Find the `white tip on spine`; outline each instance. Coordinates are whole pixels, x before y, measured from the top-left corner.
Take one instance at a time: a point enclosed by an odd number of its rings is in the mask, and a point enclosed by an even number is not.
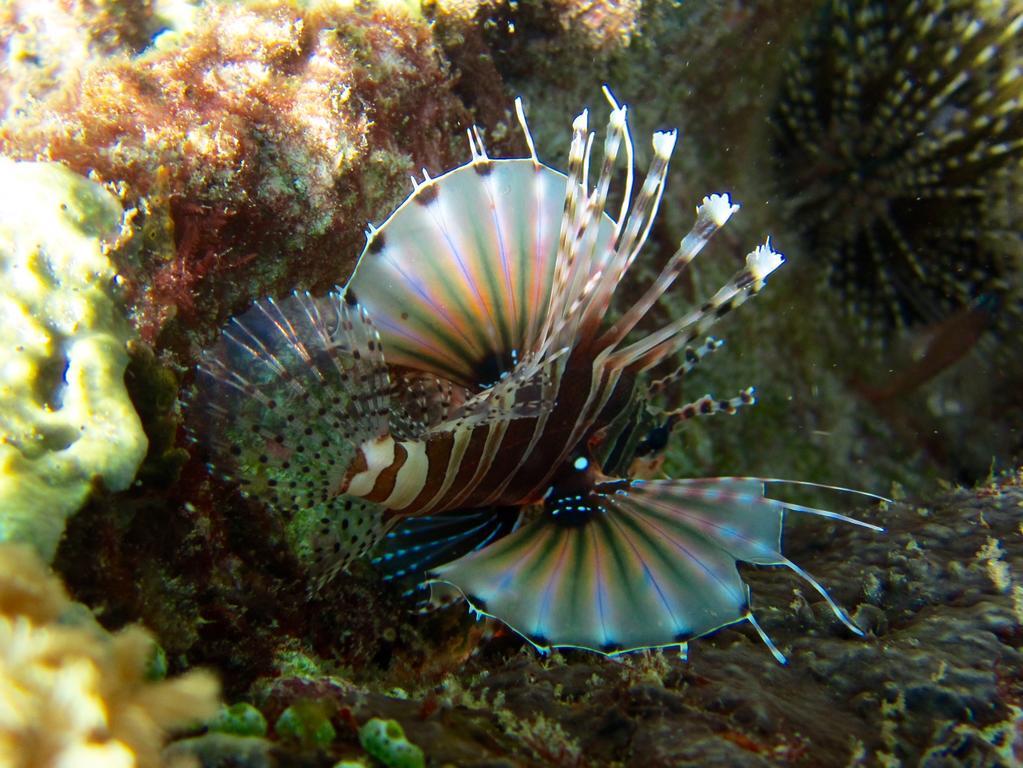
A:
[[[472,132],[475,137],[476,143],[478,146],[480,158],[485,160],[488,159],[486,148],[479,129],[476,125],[472,125]]]
[[[677,131],[673,130],[664,132],[655,132],[653,135],[653,148],[656,155],[666,159],[670,157],[676,143],[677,137]]]
[[[738,204],[733,204],[727,194],[713,194],[704,198],[701,205],[697,207],[697,218],[709,220],[717,227],[722,227],[727,222],[731,215],[738,211],[740,207]]]
[[[602,90],[604,91],[604,96],[611,105],[611,116],[608,120],[608,127],[615,131],[625,132],[625,125],[627,113],[627,107],[619,103],[608,86],[604,86]]]
[[[763,280],[780,266],[785,260],[784,256],[780,253],[773,250],[770,245],[769,238],[763,245],[759,246],[746,257],[748,267],[757,280]]]
[[[620,105],[612,92],[608,86],[605,83],[602,87],[602,92],[612,109],[616,111],[620,109]]]
[[[612,129],[621,131],[625,128],[627,117],[627,108],[623,106],[621,107],[616,107],[611,113],[609,119],[609,125]]]
[[[480,160],[487,160],[488,158],[485,147],[483,143],[482,138],[477,126],[474,125],[470,128],[466,130],[470,148],[471,158],[473,162]]]
[[[534,162],[538,162],[534,143],[527,122],[521,97],[515,98],[515,106],[516,114],[523,132],[531,157]]]

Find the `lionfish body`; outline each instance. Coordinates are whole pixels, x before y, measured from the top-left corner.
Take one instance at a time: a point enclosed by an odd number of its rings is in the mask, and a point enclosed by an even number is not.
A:
[[[311,521],[313,554],[331,572],[368,553],[388,576],[454,586],[476,611],[501,620],[539,647],[573,646],[609,653],[676,644],[744,619],[757,628],[736,562],[788,566],[809,580],[850,628],[856,628],[820,585],[779,552],[784,512],[791,509],[848,518],[767,498],[764,479],[742,478],[647,481],[630,476],[632,459],[662,447],[676,425],[695,415],[732,411],[753,399],[750,389],[727,401],[706,397],[667,413],[651,405],[666,380],[683,378],[718,342],[695,343],[715,320],[758,291],[783,258],[765,245],[750,253],[743,268],[707,302],[657,331],[635,338],[634,327],[737,207],[721,194],[704,198],[692,228],[652,286],[612,324],[605,322],[617,286],[643,247],[662,195],[675,132],[654,134],[652,167],[635,195],[626,111],[607,93],[612,109],[597,181],[589,180],[592,142],[584,113],[576,119],[567,176],[539,163],[518,104],[531,153],[528,158],[496,160],[487,157],[478,133],[470,133],[472,161],[436,179],[427,178],[379,229],[372,228],[356,271],[344,290],[319,299],[300,292],[282,301],[262,300],[230,323],[200,364],[194,433],[210,445],[215,464],[281,512]],[[603,210],[622,149],[626,157],[624,201],[615,219]],[[684,357],[675,373],[651,384],[648,369],[680,354]]]

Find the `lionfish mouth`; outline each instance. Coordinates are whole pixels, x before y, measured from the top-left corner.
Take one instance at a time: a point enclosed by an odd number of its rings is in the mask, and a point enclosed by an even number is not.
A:
[[[784,259],[766,243],[749,253],[742,268],[710,298],[656,331],[638,335],[637,325],[737,208],[726,195],[709,195],[697,208],[695,222],[650,287],[608,323],[614,292],[644,248],[661,201],[676,132],[654,133],[652,166],[634,194],[633,148],[625,108],[604,88],[611,110],[597,180],[590,179],[592,146],[586,110],[575,119],[566,175],[538,160],[520,100],[515,105],[531,153],[525,158],[491,159],[476,128],[469,132],[471,160],[437,178],[414,182],[414,192],[378,227],[370,226],[365,249],[346,289],[318,298],[301,291],[280,301],[263,299],[227,325],[214,347],[204,352],[190,409],[191,434],[210,448],[212,465],[286,518],[296,549],[326,582],[358,557],[369,556],[388,579],[458,591],[476,612],[502,621],[539,648],[576,647],[608,654],[676,644],[748,620],[778,659],[785,659],[756,623],[737,562],[787,566],[808,581],[852,632],[860,631],[817,581],[780,553],[785,511],[808,512],[878,529],[845,516],[768,498],[764,487],[781,481],[745,477],[647,480],[631,475],[634,468],[665,448],[679,425],[696,416],[733,412],[754,401],[751,387],[728,399],[705,396],[671,411],[655,407],[656,396],[670,382],[681,382],[720,342],[703,338],[712,324],[759,291]],[[614,218],[604,210],[624,153],[623,201]],[[675,372],[651,381],[648,370],[677,357]],[[542,500],[542,514],[526,513]]]

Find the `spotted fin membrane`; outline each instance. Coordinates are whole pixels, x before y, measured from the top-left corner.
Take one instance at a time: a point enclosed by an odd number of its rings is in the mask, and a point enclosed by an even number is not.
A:
[[[366,313],[331,296],[321,300],[299,291],[280,303],[270,299],[257,300],[248,312],[231,320],[214,347],[204,352],[197,370],[196,393],[190,405],[191,412],[203,414],[201,422],[190,422],[191,433],[216,457],[211,469],[240,484],[242,494],[260,499],[296,523],[305,536],[296,546],[315,559],[318,569],[329,574],[345,566],[351,559],[365,555],[383,534],[387,521],[386,509],[339,493],[345,471],[355,455],[354,445],[387,433],[389,424],[388,376],[378,335]]]
[[[596,180],[589,178],[592,146],[586,111],[575,119],[567,175],[538,161],[520,101],[516,107],[531,151],[529,158],[490,159],[478,131],[470,132],[471,161],[437,178],[414,182],[414,193],[379,227],[371,227],[355,273],[343,290],[319,299],[298,293],[278,303],[264,299],[230,323],[199,367],[193,432],[208,445],[216,467],[285,515],[303,514],[309,536],[299,537],[330,576],[367,553],[388,579],[417,581],[463,595],[477,614],[499,619],[539,648],[574,647],[609,654],[679,644],[733,623],[749,621],[780,661],[784,657],[758,626],[737,563],[786,566],[808,582],[852,632],[860,632],[821,584],[780,552],[785,512],[806,513],[877,528],[842,515],[769,498],[766,489],[782,481],[752,478],[642,480],[635,469],[664,448],[678,427],[691,417],[734,412],[754,401],[752,387],[729,399],[706,395],[671,411],[655,405],[667,384],[685,383],[692,368],[721,343],[704,337],[714,323],[760,291],[784,259],[767,244],[752,250],[732,278],[708,299],[659,329],[639,334],[637,325],[737,208],[726,195],[710,195],[697,207],[695,223],[652,284],[611,323],[605,322],[617,287],[642,251],[662,199],[675,132],[655,133],[650,171],[634,191],[633,150],[625,111],[605,88],[612,110]],[[614,219],[604,210],[622,152],[625,160],[621,207]],[[675,372],[651,381],[648,371],[680,355]]]

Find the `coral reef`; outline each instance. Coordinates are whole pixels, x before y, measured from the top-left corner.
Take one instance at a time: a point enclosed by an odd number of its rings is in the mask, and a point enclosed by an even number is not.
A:
[[[123,53],[136,53],[148,45],[153,35],[165,27],[169,20],[166,13],[174,3],[162,2],[113,3],[91,2],[59,3],[13,0],[0,6],[0,48],[4,53],[4,66],[0,68],[0,112],[6,117],[14,117],[31,109],[34,103],[78,80],[80,71],[93,59]]]
[[[169,730],[194,725],[215,711],[218,685],[211,673],[194,671],[171,680],[150,680],[154,642],[147,632],[135,626],[110,636],[89,620],[77,617],[60,583],[26,547],[0,543],[0,701],[0,765],[45,768],[52,766],[141,768],[161,766],[160,750]]]
[[[69,524],[55,563],[70,589],[110,629],[141,619],[157,634],[173,672],[190,663],[216,666],[236,707],[211,720],[209,733],[172,743],[163,760],[198,759],[203,766],[369,765],[358,730],[374,718],[396,721],[433,764],[476,766],[562,765],[1013,764],[1023,761],[1023,591],[1020,586],[1019,477],[863,516],[890,528],[886,537],[810,523],[787,537],[786,547],[855,612],[869,638],[857,641],[836,626],[815,596],[781,573],[751,571],[758,615],[792,661],[780,669],[749,632],[729,629],[693,647],[688,663],[663,652],[631,656],[614,663],[570,652],[542,658],[485,622],[474,624],[459,609],[423,616],[371,571],[356,569],[318,598],[307,594],[309,574],[287,552],[282,526],[207,474],[198,455],[185,462],[175,395],[201,347],[225,318],[256,296],[327,287],[348,277],[367,221],[379,222],[410,189],[406,176],[424,165],[432,174],[467,160],[463,128],[476,121],[494,157],[525,154],[510,108],[510,95],[523,95],[542,157],[563,157],[567,111],[588,102],[600,124],[599,82],[636,107],[635,136],[672,124],[683,128],[655,241],[671,253],[700,193],[728,190],[746,205],[735,221],[734,260],[753,231],[772,231],[778,248],[809,266],[807,240],[783,229],[776,167],[766,160],[783,59],[820,3],[731,0],[564,3],[437,0],[418,12],[412,4],[259,1],[249,4],[15,2],[0,5],[1,152],[19,158],[58,159],[119,195],[137,235],[108,256],[99,286],[121,271],[131,319],[146,343],[132,343],[125,383],[151,443],[136,486],[116,494],[95,493]],[[673,475],[752,473],[827,481],[883,492],[896,481],[911,489],[929,488],[935,476],[979,477],[1011,456],[1002,446],[1021,414],[994,395],[1018,391],[972,358],[938,382],[880,409],[868,408],[847,382],[878,365],[853,351],[831,292],[809,290],[798,262],[772,285],[755,312],[734,318],[725,346],[696,393],[756,383],[759,405],[751,415],[688,425],[683,448],[668,457]],[[0,615],[27,615],[33,642],[69,632],[105,665],[119,644],[97,628],[52,622],[67,609],[66,597],[21,567],[1,579]],[[978,230],[1018,230],[1020,179],[996,173]],[[335,731],[321,746],[262,729],[311,701]],[[931,127],[947,129],[971,111],[961,99],[988,86],[1011,50],[968,81]],[[676,291],[688,300],[730,267],[707,259]],[[986,238],[991,264],[1012,264],[1013,238]],[[54,364],[39,381],[44,396],[63,369]],[[947,7],[1001,9],[1007,4],[955,1]],[[661,319],[678,316],[673,299],[659,305]],[[184,22],[169,18],[171,4],[183,10]]]
[[[55,164],[17,163],[0,158],[0,353],[3,359],[0,377],[0,539],[30,542],[45,558],[52,559],[66,519],[82,505],[95,483],[114,491],[128,488],[146,451],[146,439],[123,383],[130,329],[113,294],[116,274],[107,253],[122,236],[122,210],[117,200],[102,187]]]
[[[1017,221],[997,221],[992,212],[1005,207],[1004,185],[1023,176],[1023,54],[1019,42],[1023,5],[1017,0],[868,3],[833,0],[823,3],[818,16],[788,62],[775,118],[774,151],[778,180],[788,201],[788,215],[804,239],[804,252],[820,262],[832,287],[842,295],[863,337],[878,345],[890,342],[892,329],[942,320],[959,310],[978,306],[993,316],[1008,335],[1023,318],[1023,292],[1019,287],[1023,258],[1023,226]]]
[[[147,342],[167,332],[160,345],[187,354],[189,335],[209,331],[252,296],[289,291],[297,285],[328,286],[343,279],[361,245],[363,228],[408,192],[408,174],[421,167],[439,171],[464,154],[467,111],[451,90],[445,66],[432,44],[427,22],[408,8],[315,3],[303,8],[276,0],[246,4],[207,4],[197,9],[193,28],[177,34],[168,43],[88,61],[80,72],[9,116],[0,127],[0,151],[19,158],[47,157],[117,186],[143,235],[119,263],[137,327]]]

